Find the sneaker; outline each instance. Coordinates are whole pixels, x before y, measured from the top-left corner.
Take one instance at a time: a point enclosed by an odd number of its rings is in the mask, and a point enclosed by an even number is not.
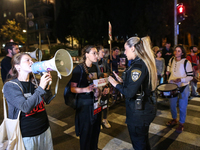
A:
[[[180,123],[178,127],[176,129],[177,134],[178,133],[182,133],[183,129],[184,129],[184,125]]]
[[[173,119],[165,124],[170,127],[177,125],[177,120],[175,119]]]
[[[111,128],[111,126],[108,122],[107,120],[103,122],[102,123],[105,128]]]

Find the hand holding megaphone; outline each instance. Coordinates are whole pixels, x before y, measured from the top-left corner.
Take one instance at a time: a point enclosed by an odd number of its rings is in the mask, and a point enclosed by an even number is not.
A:
[[[55,55],[52,59],[45,61],[37,62],[35,63],[31,66],[32,70],[33,73],[36,74],[44,72],[55,71],[57,72],[59,78],[61,78],[61,74],[63,76],[69,76],[71,74],[73,67],[73,61],[71,55],[66,51],[68,50],[63,49],[59,49],[55,54]]]
[[[49,82],[50,84],[52,80],[51,76],[48,75],[50,74],[45,74],[43,72],[56,71],[59,78],[57,80],[55,88],[55,93],[51,99],[47,102],[46,102],[47,104],[51,102],[52,99],[56,96],[58,88],[59,80],[60,77],[61,79],[61,75],[64,76],[68,76],[71,74],[73,67],[73,61],[71,55],[65,49],[61,49],[56,52],[54,57],[52,59],[45,61],[38,62],[34,63],[31,67],[33,74],[43,73],[44,74],[42,77],[41,78],[40,85],[44,90]]]
[[[49,83],[50,82],[52,81],[52,77],[50,73],[51,72],[46,72],[48,73],[44,73],[42,76],[41,75],[40,82],[39,86],[43,89],[47,88],[46,87]],[[48,86],[48,88],[49,88],[49,87]]]

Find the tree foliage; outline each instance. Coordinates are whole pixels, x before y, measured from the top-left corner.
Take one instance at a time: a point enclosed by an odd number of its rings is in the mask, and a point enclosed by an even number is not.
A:
[[[23,33],[19,23],[15,23],[17,22],[14,20],[7,20],[6,25],[2,25],[2,29],[1,27],[0,32],[1,30],[0,35],[4,41],[10,41],[10,39],[12,39],[16,42],[23,43],[25,43],[25,40],[24,33]]]

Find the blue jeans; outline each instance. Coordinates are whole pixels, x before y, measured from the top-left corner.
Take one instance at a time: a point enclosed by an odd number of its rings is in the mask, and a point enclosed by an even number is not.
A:
[[[45,132],[37,136],[31,137],[24,137],[23,139],[24,145],[26,150],[53,150],[53,146],[51,133],[50,126]]]
[[[180,117],[179,122],[183,124],[184,123],[185,123],[186,116],[187,112],[188,99],[190,91],[189,90],[189,85],[187,85],[182,93],[180,93],[179,103],[179,107]],[[177,107],[176,109],[177,105],[178,97],[173,97],[175,98],[170,98],[170,106],[172,117],[173,119],[177,119]]]

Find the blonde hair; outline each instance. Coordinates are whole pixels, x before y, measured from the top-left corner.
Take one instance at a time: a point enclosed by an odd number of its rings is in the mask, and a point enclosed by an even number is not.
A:
[[[150,43],[151,45],[151,41],[149,36],[147,36],[140,39],[139,37],[132,37],[127,40],[126,43],[130,48],[134,46],[135,48],[135,53],[138,57],[142,59],[146,65],[149,73],[149,84],[151,84],[152,91],[154,91],[157,85],[157,72],[155,62],[154,53],[151,48]]]

